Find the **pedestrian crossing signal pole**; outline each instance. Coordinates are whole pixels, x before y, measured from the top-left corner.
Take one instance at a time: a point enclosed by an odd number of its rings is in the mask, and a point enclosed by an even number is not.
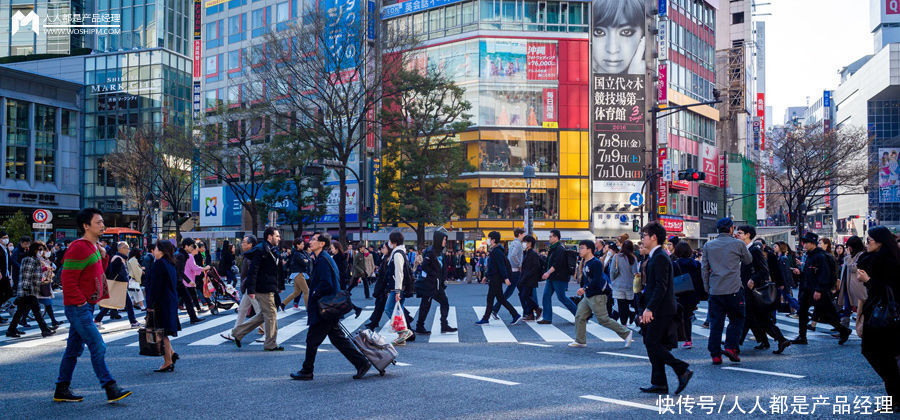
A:
[[[533,235],[533,199],[531,193],[531,188],[532,182],[535,177],[535,168],[531,165],[527,165],[523,171],[523,177],[525,180],[526,186],[524,220],[524,228],[527,235]]]

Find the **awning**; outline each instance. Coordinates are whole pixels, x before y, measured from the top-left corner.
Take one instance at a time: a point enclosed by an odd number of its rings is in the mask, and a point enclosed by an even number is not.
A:
[[[596,238],[594,234],[587,230],[560,230],[561,240],[564,241],[572,241],[589,240],[594,241]],[[549,241],[550,230],[536,230],[534,233],[537,240],[542,241]]]

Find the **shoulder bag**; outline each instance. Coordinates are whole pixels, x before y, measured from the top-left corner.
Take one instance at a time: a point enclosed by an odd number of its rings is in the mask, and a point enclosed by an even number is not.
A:
[[[894,296],[892,287],[886,285],[885,290],[885,296],[873,305],[871,313],[868,317],[864,318],[864,326],[868,329],[885,332],[890,331],[896,331],[900,326],[900,308]]]

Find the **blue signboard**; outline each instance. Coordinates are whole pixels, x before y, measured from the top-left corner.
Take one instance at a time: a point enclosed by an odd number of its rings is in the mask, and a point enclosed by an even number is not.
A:
[[[360,32],[362,15],[361,0],[324,0],[322,4],[326,15],[326,36],[325,45],[330,52],[326,68],[329,72],[357,68],[358,58],[361,53],[361,40],[357,38]]]
[[[825,92],[824,90],[823,102],[823,106],[828,109],[831,105],[831,96],[832,92],[827,90]]]
[[[667,0],[659,0],[658,3],[658,15],[661,17],[666,17],[667,15]]]
[[[371,0],[369,0],[367,4],[367,37],[369,41],[374,41],[376,37],[376,23],[377,19],[375,11],[376,7],[375,2]]]
[[[630,204],[636,207],[639,206],[643,205],[644,201],[643,195],[640,193],[634,193],[630,196],[629,200]]]

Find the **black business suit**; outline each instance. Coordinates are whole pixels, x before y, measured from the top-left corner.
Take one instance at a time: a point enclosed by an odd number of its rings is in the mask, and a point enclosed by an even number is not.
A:
[[[651,384],[659,387],[668,388],[668,384],[665,371],[665,365],[671,366],[679,377],[688,370],[689,365],[685,362],[674,357],[669,350],[668,343],[673,342],[677,343],[675,338],[669,336],[674,332],[672,326],[677,310],[673,282],[673,268],[671,260],[663,249],[656,247],[646,266],[646,275],[647,279],[644,292],[647,304],[645,308],[653,314],[653,320],[644,326],[643,339],[652,367]]]

